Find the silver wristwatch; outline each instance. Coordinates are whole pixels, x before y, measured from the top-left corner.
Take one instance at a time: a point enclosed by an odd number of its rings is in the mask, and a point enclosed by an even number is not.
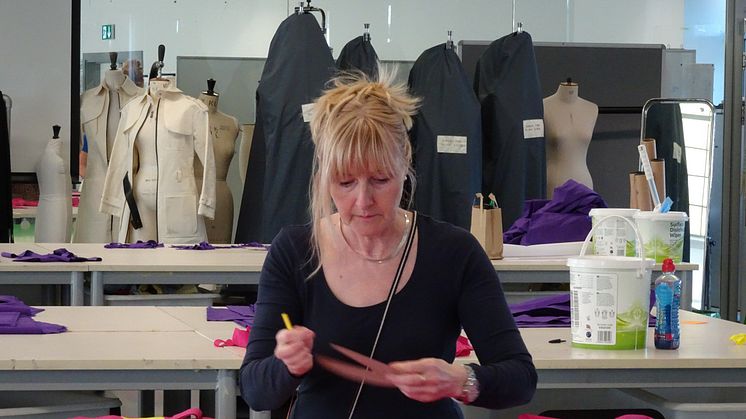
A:
[[[469,404],[476,400],[479,395],[479,383],[477,379],[476,375],[473,369],[470,365],[463,365],[467,373],[467,377],[462,387],[460,395],[456,399],[461,402],[465,404]]]

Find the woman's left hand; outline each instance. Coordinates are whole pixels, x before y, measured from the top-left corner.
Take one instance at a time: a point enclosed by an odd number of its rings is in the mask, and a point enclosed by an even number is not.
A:
[[[459,396],[464,383],[467,377],[466,369],[461,365],[450,364],[439,358],[424,358],[419,360],[396,362],[388,364],[398,372],[386,377],[409,398],[422,402],[432,402],[443,398]]]

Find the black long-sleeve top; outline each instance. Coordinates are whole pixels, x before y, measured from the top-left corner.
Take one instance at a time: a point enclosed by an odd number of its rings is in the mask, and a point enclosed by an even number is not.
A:
[[[374,358],[387,362],[433,357],[453,363],[457,339],[463,327],[473,346],[480,363],[473,365],[480,386],[480,395],[471,405],[496,409],[528,403],[536,389],[537,373],[509,310],[495,270],[479,244],[466,230],[420,215],[418,219],[418,246],[415,265],[410,280],[393,298]],[[366,307],[353,307],[340,302],[328,287],[322,269],[312,277],[307,278],[316,266],[316,260],[309,261],[310,225],[284,228],[274,240],[261,273],[255,319],[240,374],[241,394],[254,411],[278,408],[297,390],[297,400],[293,409],[293,418],[347,418],[359,384],[337,377],[317,365],[302,378],[293,377],[282,362],[273,355],[276,332],[284,326],[279,313],[286,312],[294,322],[316,332],[313,352],[344,358],[330,349],[328,343],[336,343],[364,354],[369,354],[383,313],[385,302]],[[396,388],[381,388],[365,385],[355,412],[354,418],[462,418],[460,409],[452,399],[446,398],[430,403],[423,403],[408,398]]]

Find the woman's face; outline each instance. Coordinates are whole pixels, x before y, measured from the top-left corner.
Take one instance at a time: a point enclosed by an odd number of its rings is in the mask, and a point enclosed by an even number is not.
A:
[[[331,196],[339,213],[342,222],[353,230],[355,234],[371,237],[384,234],[387,230],[393,226],[397,216],[397,210],[401,199],[403,187],[403,176],[392,176],[379,172],[365,172],[347,175],[331,181],[330,190]]]

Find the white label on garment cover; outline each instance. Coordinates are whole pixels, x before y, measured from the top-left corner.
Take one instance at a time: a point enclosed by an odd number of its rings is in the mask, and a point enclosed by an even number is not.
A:
[[[449,136],[437,135],[437,152],[440,153],[463,154],[467,154],[467,136]]]
[[[544,123],[543,119],[533,119],[529,120],[524,120],[523,125],[524,139],[540,138],[544,136]]]
[[[312,103],[307,103],[309,104],[305,104],[301,105],[303,121],[306,122],[310,122],[313,112],[313,108],[314,104]]]
[[[682,150],[681,146],[676,143],[673,143],[673,157],[679,164],[681,163],[682,155]]]

